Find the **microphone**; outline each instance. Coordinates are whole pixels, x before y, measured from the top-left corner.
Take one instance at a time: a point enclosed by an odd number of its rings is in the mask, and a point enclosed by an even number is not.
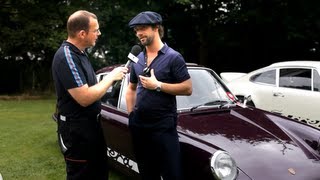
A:
[[[126,64],[125,63],[125,67],[127,67],[128,68],[132,60],[134,63],[137,63],[139,59],[136,57],[142,50],[140,46],[138,45],[134,45],[131,50],[127,57],[128,57],[128,60]]]
[[[128,68],[131,62],[137,63],[139,59],[136,57],[142,50],[140,46],[138,45],[134,45],[131,50],[127,57],[128,57],[128,60],[124,67]],[[120,79],[119,81],[117,81],[114,85],[114,87],[118,87],[120,85],[121,81]]]

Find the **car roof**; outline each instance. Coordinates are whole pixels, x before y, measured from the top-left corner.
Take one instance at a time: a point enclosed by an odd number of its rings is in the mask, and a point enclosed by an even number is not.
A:
[[[320,72],[320,61],[304,60],[296,60],[292,61],[284,61],[273,63],[271,65],[259,68],[260,69],[257,69],[245,74],[243,77],[250,77],[254,74],[258,73],[272,69],[281,67],[296,68],[298,67],[303,68],[315,68],[319,70]]]
[[[289,67],[287,66],[291,67],[293,66],[296,67],[315,67],[319,69],[320,69],[320,61],[301,60],[297,60],[299,61],[286,61],[274,63],[269,66],[270,67]]]

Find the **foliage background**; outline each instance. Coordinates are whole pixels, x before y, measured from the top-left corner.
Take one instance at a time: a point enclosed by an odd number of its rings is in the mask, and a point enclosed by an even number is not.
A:
[[[66,22],[69,15],[80,8],[94,12],[98,16],[102,34],[96,46],[88,50],[95,70],[107,65],[126,62],[126,57],[131,48],[137,41],[132,31],[126,24],[139,12],[147,10],[157,11],[163,16],[165,29],[165,36],[163,40],[170,46],[181,52],[187,62],[193,62],[213,68],[217,73],[224,71],[232,71],[247,72],[278,61],[304,59],[319,60],[320,56],[320,13],[318,9],[320,1],[316,0],[228,0],[120,0],[116,1],[96,0],[0,0],[0,84],[0,94],[51,92],[55,90],[52,85],[51,66],[53,55],[63,40],[67,38],[66,29]]]

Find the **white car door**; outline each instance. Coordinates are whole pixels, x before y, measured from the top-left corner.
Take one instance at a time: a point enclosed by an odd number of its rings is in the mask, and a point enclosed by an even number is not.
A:
[[[276,87],[276,69],[270,69],[272,70],[268,70],[260,72],[251,76],[249,81],[251,82],[248,84],[243,84],[242,90],[244,90],[243,95],[246,91],[250,93],[247,95],[251,95],[251,97],[257,108],[263,109],[269,111],[276,111],[276,109],[274,106],[273,100],[272,95],[273,97],[273,91]]]
[[[312,91],[312,69],[302,68],[282,68],[279,72],[278,84],[279,86],[273,93],[273,103],[277,106],[278,110],[282,115],[290,117],[299,120],[304,120],[309,121],[311,118],[320,117],[320,113],[319,108],[320,103],[319,99],[320,97],[320,93]]]

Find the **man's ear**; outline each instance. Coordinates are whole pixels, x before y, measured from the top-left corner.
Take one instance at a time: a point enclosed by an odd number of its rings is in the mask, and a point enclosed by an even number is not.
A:
[[[88,33],[84,30],[80,30],[82,31],[79,31],[77,35],[79,36],[77,37],[84,38],[87,34]]]

